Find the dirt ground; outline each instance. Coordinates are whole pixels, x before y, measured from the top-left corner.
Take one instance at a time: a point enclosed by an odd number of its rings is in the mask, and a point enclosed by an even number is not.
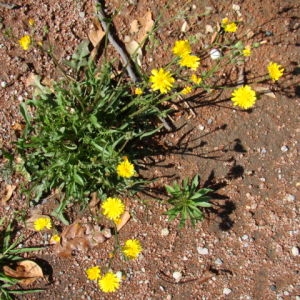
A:
[[[142,243],[144,250],[136,261],[124,261],[117,257],[112,261],[111,268],[116,271],[121,270],[125,276],[120,289],[111,295],[103,294],[93,282],[87,280],[84,270],[93,265],[106,265],[109,260],[108,254],[113,250],[113,239],[87,253],[80,253],[69,259],[58,258],[50,247],[33,254],[48,276],[35,284],[33,288],[46,288],[44,293],[20,296],[19,299],[232,299],[300,299],[300,247],[299,164],[299,74],[299,51],[300,5],[294,0],[234,1],[190,0],[183,5],[181,1],[109,0],[107,14],[114,14],[114,24],[120,40],[125,39],[132,21],[143,17],[147,11],[151,11],[154,21],[161,17],[162,28],[156,33],[153,46],[149,43],[143,57],[143,67],[146,72],[155,67],[161,66],[170,58],[172,46],[176,40],[191,35],[197,35],[200,41],[192,46],[196,53],[204,51],[214,33],[206,32],[206,24],[214,27],[223,17],[238,18],[232,4],[239,5],[243,22],[241,29],[250,29],[254,34],[250,41],[266,41],[263,46],[255,50],[244,66],[247,80],[251,84],[259,74],[265,74],[267,62],[274,61],[284,66],[286,75],[276,85],[269,82],[253,85],[254,89],[261,87],[269,88],[276,96],[264,95],[260,97],[254,109],[248,112],[233,109],[227,94],[211,93],[209,100],[196,97],[179,106],[179,113],[173,118],[176,129],[171,132],[162,132],[158,138],[164,151],[140,161],[141,174],[158,179],[151,185],[150,196],[140,195],[143,200],[131,199],[126,202],[133,217],[120,233],[120,241],[137,237]],[[33,30],[28,24],[28,18],[34,18],[35,36],[41,39],[48,37],[58,60],[68,59],[80,41],[87,38],[93,15],[93,1],[19,0],[15,9],[0,6],[0,84],[0,144],[2,148],[12,151],[18,133],[13,126],[20,121],[19,104],[30,97],[32,90],[26,84],[26,80],[31,72],[47,78],[57,78],[59,72],[49,56],[36,49],[24,51],[16,44],[19,38]],[[213,209],[207,211],[205,220],[194,228],[190,227],[179,230],[177,222],[168,222],[164,213],[168,207],[163,203],[164,196],[157,193],[159,187],[195,174],[201,175],[201,185],[214,188]],[[6,176],[3,169],[1,175],[1,190],[10,182],[18,186],[12,198],[5,206],[0,206],[1,216],[11,214],[18,209],[28,209],[20,190],[21,180],[13,176]],[[27,243],[34,245],[48,244],[49,235],[45,233],[31,235]],[[182,274],[182,279],[177,283],[172,275],[176,270]],[[181,33],[183,21],[187,21],[187,32]]]

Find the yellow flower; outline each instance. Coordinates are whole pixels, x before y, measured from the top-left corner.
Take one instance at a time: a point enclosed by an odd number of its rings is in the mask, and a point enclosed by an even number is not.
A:
[[[128,178],[132,177],[135,173],[134,165],[133,164],[129,162],[127,158],[125,158],[124,161],[119,164],[118,163],[117,170],[117,174],[121,177]]]
[[[221,26],[222,26],[225,32],[232,32],[232,33],[236,32],[238,27],[237,26],[235,23],[236,22],[230,22],[228,18],[223,18],[221,22]]]
[[[34,26],[35,22],[36,21],[32,18],[31,17],[28,21],[29,26]]]
[[[186,95],[192,92],[192,87],[190,86],[186,86],[188,87],[183,88],[180,93],[183,95]]]
[[[202,82],[202,78],[198,77],[196,74],[192,74],[190,78],[191,81],[196,84],[200,84]]]
[[[60,242],[61,238],[59,235],[55,234],[50,238],[50,243],[52,243],[56,244]]]
[[[276,63],[270,62],[267,67],[269,73],[269,77],[273,80],[271,81],[275,81],[279,80],[280,77],[282,77],[284,70],[284,69],[281,65]]]
[[[193,70],[196,70],[198,67],[200,63],[200,58],[194,55],[187,55],[183,57],[182,56],[179,62],[179,65],[183,67],[187,67]]]
[[[114,292],[119,288],[121,279],[115,274],[112,272],[108,272],[100,279],[98,281],[99,288],[105,293]]]
[[[242,50],[243,56],[248,57],[251,55],[252,51],[251,52],[251,47],[248,45]]]
[[[138,256],[142,250],[142,247],[139,241],[134,239],[130,239],[126,241],[124,246],[122,247],[122,251],[126,257],[130,259],[134,259],[138,257]]]
[[[172,87],[175,80],[169,71],[166,71],[162,68],[158,69],[153,69],[151,72],[152,76],[151,74],[149,81],[152,83],[151,87],[154,91],[159,90],[161,94],[162,93],[167,93]]]
[[[48,229],[51,229],[52,225],[51,220],[49,217],[43,217],[36,219],[34,222],[34,228],[36,231],[40,231],[46,229],[44,228]]]
[[[99,267],[97,266],[93,266],[95,267],[91,267],[85,270],[86,275],[89,280],[96,280],[100,278],[101,276],[101,271]]]
[[[255,92],[250,86],[246,85],[236,89],[233,91],[231,100],[232,100],[234,106],[238,106],[244,109],[249,109],[249,108],[253,107],[256,101],[256,94]]]
[[[135,88],[134,93],[136,95],[142,95],[143,94],[143,90],[140,88]]]
[[[103,213],[104,216],[113,221],[116,223],[118,222],[121,216],[124,212],[125,210],[125,206],[121,200],[122,199],[109,197],[103,202],[101,206]]]
[[[19,39],[19,44],[23,50],[28,50],[31,44],[31,37],[28,35],[27,35],[23,36],[23,37]]]
[[[191,53],[191,48],[190,44],[188,40],[179,40],[175,42],[175,45],[172,50],[173,54],[177,56],[182,57]]]

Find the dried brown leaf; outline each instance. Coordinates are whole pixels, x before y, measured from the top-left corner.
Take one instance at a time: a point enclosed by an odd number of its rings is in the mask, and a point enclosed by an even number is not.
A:
[[[61,241],[54,246],[54,251],[61,257],[70,257],[73,251],[85,252],[92,248],[93,248],[102,243],[111,236],[106,235],[101,229],[98,225],[93,225],[89,223],[85,224],[81,224],[80,222],[76,221],[76,222],[66,227],[63,231],[61,235]]]
[[[137,35],[137,39],[136,39],[139,44],[142,44],[147,37],[148,33],[153,29],[154,23],[153,18],[152,20],[152,15],[151,11],[148,10],[145,15],[138,20],[141,26],[141,27]]]
[[[16,188],[16,186],[14,185],[7,185],[5,188],[4,196],[1,199],[1,205],[5,205],[8,200],[12,197],[13,192]]]
[[[122,214],[121,219],[118,225],[117,226],[117,231],[120,231],[126,224],[129,220],[131,216],[130,215],[128,211],[125,211],[123,215]]]
[[[90,40],[94,47],[98,47],[97,46],[101,41],[105,35],[105,33],[102,29],[101,25],[98,19],[97,18],[93,18],[92,21],[94,29],[90,30],[88,34],[88,36]]]
[[[23,260],[25,261],[18,262],[17,265],[16,270],[13,269],[8,266],[4,266],[3,268],[4,274],[13,278],[20,279],[21,279],[19,283],[24,286],[30,285],[31,284],[36,280],[44,276],[43,272],[41,268],[38,264],[33,261],[29,260]]]
[[[135,59],[137,64],[140,66],[141,66],[142,54],[142,50],[139,44],[139,43],[134,40],[132,40],[126,43],[125,44],[126,49],[129,54]]]

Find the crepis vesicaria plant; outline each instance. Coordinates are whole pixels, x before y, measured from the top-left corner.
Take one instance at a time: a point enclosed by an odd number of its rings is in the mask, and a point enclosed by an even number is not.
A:
[[[213,206],[209,202],[210,198],[207,194],[214,190],[207,188],[198,189],[199,183],[199,177],[197,174],[190,182],[189,178],[185,178],[180,186],[176,181],[172,186],[165,186],[167,192],[170,196],[167,202],[174,206],[165,213],[168,215],[170,221],[174,220],[178,215],[180,220],[179,226],[183,228],[189,219],[193,226],[199,221],[203,220],[204,216],[200,208],[205,208]]]

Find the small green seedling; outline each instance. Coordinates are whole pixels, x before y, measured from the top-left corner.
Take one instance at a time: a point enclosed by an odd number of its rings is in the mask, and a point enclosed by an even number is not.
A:
[[[182,186],[175,182],[172,187],[167,185],[165,186],[167,193],[171,196],[167,202],[175,206],[166,212],[168,216],[170,221],[174,220],[178,215],[180,218],[179,228],[184,227],[187,220],[189,219],[194,227],[196,222],[200,221],[204,219],[203,213],[200,208],[202,207],[205,208],[213,206],[209,202],[210,198],[207,194],[213,191],[212,189],[204,188],[198,189],[199,183],[199,177],[197,174],[190,183],[189,178],[185,178],[182,182]]]

